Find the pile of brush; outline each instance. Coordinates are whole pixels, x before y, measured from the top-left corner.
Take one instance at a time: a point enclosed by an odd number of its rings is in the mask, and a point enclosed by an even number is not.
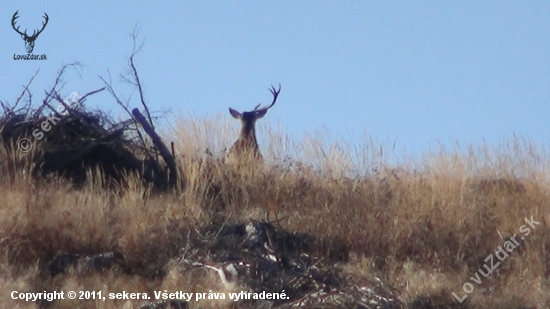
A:
[[[0,118],[0,135],[4,146],[8,148],[14,159],[25,157],[25,163],[32,171],[33,176],[38,177],[50,175],[67,177],[76,184],[84,184],[90,177],[90,171],[99,171],[100,175],[97,179],[107,185],[124,185],[129,175],[137,175],[146,183],[160,189],[172,188],[177,182],[177,170],[173,158],[155,132],[147,109],[148,120],[136,109],[130,114],[131,119],[114,124],[103,112],[87,110],[84,105],[86,98],[105,89],[101,88],[71,101],[62,99],[57,88],[59,78],[63,73],[65,66],[61,71],[54,87],[50,90],[38,108],[33,108],[31,101],[21,108],[16,108],[22,97],[28,90],[28,85],[12,107],[2,104],[3,114]],[[140,123],[152,140],[148,142],[138,128]],[[160,157],[164,158],[166,164],[160,161]]]

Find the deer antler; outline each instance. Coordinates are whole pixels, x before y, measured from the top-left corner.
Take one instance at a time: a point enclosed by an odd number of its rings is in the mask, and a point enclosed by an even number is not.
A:
[[[45,22],[43,22],[43,24],[42,29],[37,32],[36,34],[34,33],[36,30],[33,31],[33,33],[32,37],[36,37],[43,31],[47,24],[49,20],[49,18],[47,14],[45,12],[45,16],[42,16],[45,18]]]
[[[25,35],[26,37],[26,30],[25,33],[23,33],[19,31],[19,27],[16,28],[15,25],[16,27],[16,19],[20,17],[16,15],[18,15],[18,11],[16,11],[13,16],[12,19],[11,23],[14,30],[21,35]]]
[[[45,17],[45,22],[43,22],[43,24],[42,29],[38,30],[34,30],[32,35],[29,37],[26,32],[27,30],[24,32],[19,31],[19,25],[16,29],[16,19],[19,18],[18,13],[18,11],[16,11],[13,16],[12,18],[12,22],[11,23],[14,30],[18,33],[26,38],[31,39],[31,40],[37,37],[45,28],[49,20],[47,13],[45,13],[44,19]]]
[[[261,104],[257,105],[253,111],[256,112],[261,112],[266,111],[272,107],[274,105],[281,90],[281,86],[279,82],[279,87],[277,91],[274,87],[275,86],[271,86],[271,89],[269,89],[273,96],[273,100],[271,104],[269,106],[259,109],[257,108],[259,108]]]

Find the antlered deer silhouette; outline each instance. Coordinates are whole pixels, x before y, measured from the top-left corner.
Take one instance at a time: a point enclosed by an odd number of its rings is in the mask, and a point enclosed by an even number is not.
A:
[[[34,30],[32,35],[30,36],[27,35],[27,30],[24,32],[19,31],[19,25],[16,29],[16,19],[19,18],[18,14],[17,10],[12,17],[12,21],[11,23],[14,30],[21,35],[21,36],[25,42],[25,46],[28,54],[32,53],[32,52],[34,48],[35,41],[40,33],[43,31],[47,24],[49,19],[48,15],[45,12],[45,17],[44,15],[45,21],[43,24],[42,29],[38,30]]]
[[[277,91],[272,85],[270,90],[273,96],[273,101],[268,107],[259,108],[261,103],[256,106],[254,110],[241,113],[229,107],[229,111],[233,118],[241,120],[242,125],[239,139],[234,144],[228,152],[228,156],[233,156],[237,158],[240,158],[252,155],[252,158],[262,161],[263,158],[260,152],[257,141],[255,131],[255,121],[265,116],[268,110],[274,105],[281,90],[281,86],[279,83],[279,88]]]

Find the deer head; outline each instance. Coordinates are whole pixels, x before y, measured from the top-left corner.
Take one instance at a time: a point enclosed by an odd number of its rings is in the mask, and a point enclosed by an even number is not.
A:
[[[262,159],[257,142],[255,131],[255,121],[265,116],[268,110],[274,105],[281,90],[281,86],[279,83],[279,89],[277,90],[272,86],[270,90],[273,96],[273,100],[271,104],[265,107],[260,108],[261,103],[259,104],[251,111],[241,113],[229,107],[230,114],[236,119],[241,120],[241,131],[239,139],[235,143],[228,153],[236,155],[239,157],[246,153],[252,152],[253,157]]]
[[[17,10],[12,17],[12,21],[11,23],[14,30],[21,35],[21,36],[25,42],[25,46],[27,51],[27,53],[32,53],[34,46],[35,41],[38,36],[44,29],[48,22],[49,18],[47,14],[45,12],[45,17],[44,15],[45,21],[43,24],[42,29],[38,30],[34,30],[32,35],[28,36],[26,32],[27,30],[24,32],[19,31],[19,27],[16,28],[16,19],[19,18]]]

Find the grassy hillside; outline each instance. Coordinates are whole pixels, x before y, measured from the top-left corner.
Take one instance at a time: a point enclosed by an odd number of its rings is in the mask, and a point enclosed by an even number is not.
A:
[[[198,292],[243,290],[243,286],[222,284],[218,273],[205,267],[191,267],[181,261],[188,256],[191,233],[206,235],[203,228],[209,226],[223,227],[252,220],[271,222],[280,229],[322,240],[315,249],[325,262],[334,258],[337,269],[354,277],[386,282],[407,308],[549,308],[550,242],[547,223],[550,219],[549,163],[547,154],[525,141],[514,139],[499,147],[450,151],[438,150],[399,164],[388,164],[380,152],[380,146],[368,141],[352,154],[344,144],[329,144],[320,136],[308,137],[296,142],[277,131],[264,128],[260,131],[265,141],[261,146],[267,162],[263,167],[251,164],[225,165],[219,159],[237,136],[236,126],[221,119],[199,120],[185,117],[164,137],[175,142],[179,165],[187,183],[178,190],[161,192],[145,187],[135,178],[128,188],[105,190],[101,183],[100,171],[89,171],[97,176],[95,181],[78,190],[62,179],[32,180],[25,161],[28,155],[2,148],[0,155],[0,280],[0,308],[137,308],[151,302],[142,300],[67,300],[35,303],[11,299],[11,292],[73,291],[134,292],[177,291]],[[113,267],[97,270],[72,265],[54,276],[47,267],[58,251],[88,256],[109,252],[119,252],[125,259]],[[245,302],[206,300],[189,303],[190,308],[219,308],[252,307]],[[511,251],[501,262],[494,253],[504,244]],[[488,273],[484,265],[494,270],[486,277],[478,271]],[[458,298],[467,297],[461,304],[452,295],[453,291]],[[493,258],[493,267],[487,257],[492,254]],[[537,222],[526,223],[526,218]]]

